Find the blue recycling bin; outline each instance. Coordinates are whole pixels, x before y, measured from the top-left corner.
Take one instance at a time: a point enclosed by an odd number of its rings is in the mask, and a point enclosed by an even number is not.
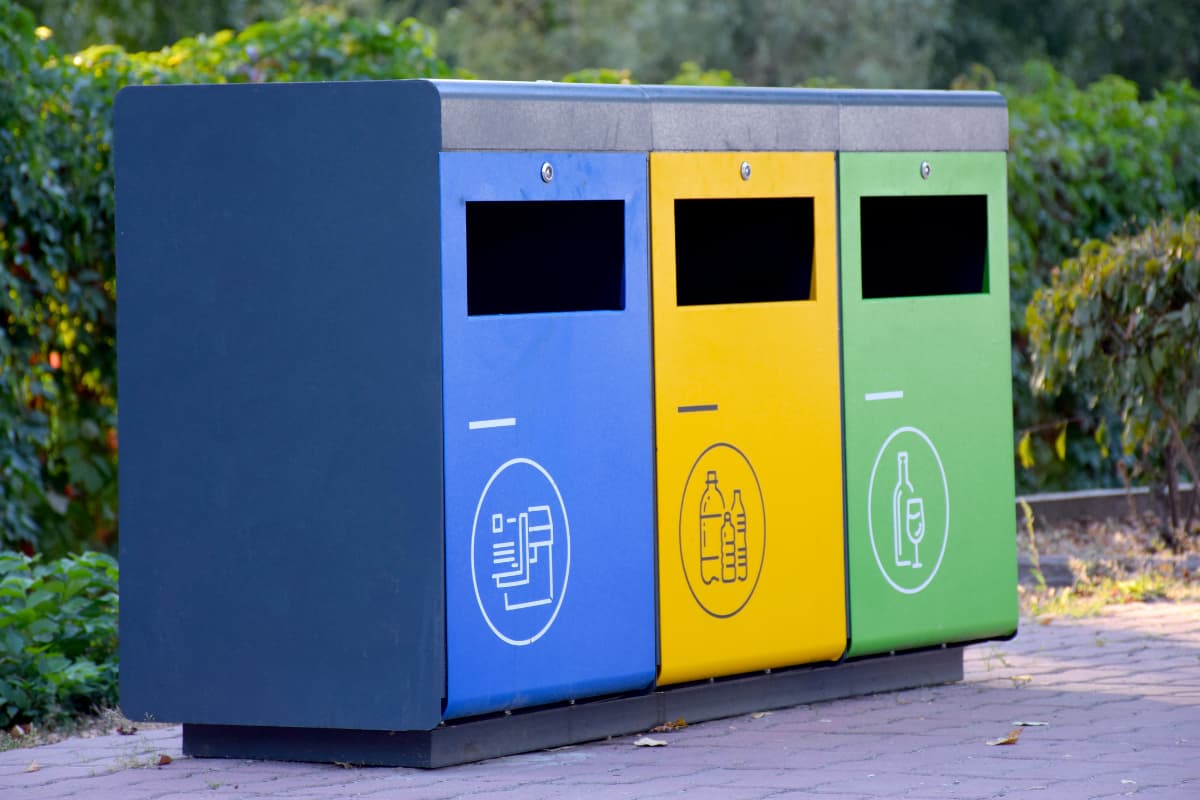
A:
[[[500,153],[454,152],[441,155],[443,350],[446,526],[447,718],[649,687],[655,676],[651,431],[645,155],[615,153]]]

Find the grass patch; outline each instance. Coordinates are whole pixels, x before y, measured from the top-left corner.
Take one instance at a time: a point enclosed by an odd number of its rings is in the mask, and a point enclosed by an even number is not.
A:
[[[1022,611],[1033,618],[1047,618],[1061,616],[1076,618],[1095,616],[1108,606],[1139,602],[1178,601],[1200,601],[1200,583],[1193,579],[1155,572],[1149,572],[1121,578],[1106,576],[1092,578],[1085,576],[1069,587],[1018,587]]]

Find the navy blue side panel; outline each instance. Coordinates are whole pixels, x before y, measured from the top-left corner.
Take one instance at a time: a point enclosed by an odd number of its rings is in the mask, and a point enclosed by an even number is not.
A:
[[[436,91],[427,84],[377,83],[134,88],[121,92],[116,109],[121,475],[121,704],[129,717],[220,724],[426,730],[438,722],[444,687],[444,630],[440,291],[436,152],[440,134]]]
[[[444,293],[448,718],[648,687],[655,673],[652,423],[646,232],[647,167],[645,154],[448,153],[442,155]],[[553,180],[543,181],[542,162],[553,167]]]

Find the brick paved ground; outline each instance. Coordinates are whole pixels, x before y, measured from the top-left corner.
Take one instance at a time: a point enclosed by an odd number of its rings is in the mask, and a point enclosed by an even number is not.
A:
[[[1097,618],[1040,625],[1026,621],[1016,641],[970,647],[964,683],[832,702],[696,725],[675,733],[656,735],[670,740],[667,747],[636,748],[629,737],[432,771],[181,758],[179,728],[70,741],[48,746],[0,753],[0,796],[3,800],[64,798],[158,800],[178,797],[328,799],[345,797],[486,798],[640,798],[685,795],[690,798],[965,798],[1029,797],[1062,799],[1119,797],[1200,798],[1200,604],[1159,604],[1113,607]],[[1027,727],[1014,746],[988,747],[984,741],[1004,736],[1017,720],[1048,722],[1045,727]],[[161,753],[173,757],[169,765],[155,766]]]

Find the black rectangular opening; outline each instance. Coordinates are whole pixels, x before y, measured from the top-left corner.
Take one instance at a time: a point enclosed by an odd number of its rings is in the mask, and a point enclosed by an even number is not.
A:
[[[622,200],[585,200],[581,201],[474,201],[466,203],[468,315],[479,315],[616,310],[624,309],[625,208]]]
[[[752,198],[748,199],[676,199],[675,204],[675,231],[677,303],[682,306],[808,300],[813,296],[814,207],[812,198]]]
[[[987,197],[983,195],[945,195],[941,196],[884,196],[862,197],[860,202],[861,222],[862,290],[864,299],[987,293]]]

